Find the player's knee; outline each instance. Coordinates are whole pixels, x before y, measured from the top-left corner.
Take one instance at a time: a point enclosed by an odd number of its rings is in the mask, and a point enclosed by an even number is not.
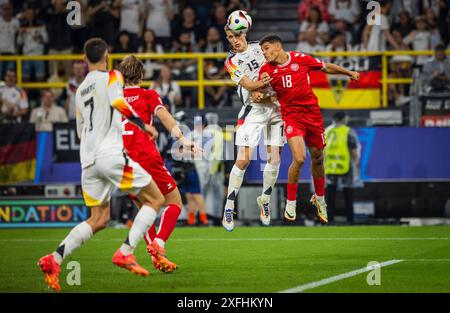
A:
[[[295,155],[293,158],[292,163],[296,166],[300,167],[304,164],[306,159],[306,155]]]
[[[324,159],[322,154],[316,156],[315,155],[312,159],[313,164],[316,166],[322,166],[323,164]]]
[[[93,233],[95,233],[101,230],[106,228],[109,222],[109,216],[100,215],[98,216],[94,216],[90,218],[89,218],[88,222],[90,225],[93,231]]]

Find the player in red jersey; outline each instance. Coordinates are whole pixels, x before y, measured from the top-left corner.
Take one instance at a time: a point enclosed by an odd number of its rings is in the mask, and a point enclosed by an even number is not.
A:
[[[164,162],[152,139],[140,132],[134,125],[123,119],[123,136],[124,146],[128,154],[134,161],[139,163],[153,178],[165,198],[166,209],[162,212],[159,230],[157,234],[154,225],[150,228],[145,236],[148,251],[152,257],[155,268],[165,272],[170,272],[176,269],[176,264],[168,260],[165,256],[164,246],[175,226],[182,207],[181,196],[175,181],[165,166]],[[124,95],[130,105],[143,121],[153,126],[155,115],[159,118],[166,129],[185,146],[190,146],[195,154],[199,151],[196,145],[185,137],[172,116],[165,108],[159,95],[153,90],[141,89],[139,85],[143,78],[144,66],[142,62],[132,54],[124,58],[119,69],[123,74],[125,83]],[[136,205],[141,206],[137,199],[132,198]]]
[[[269,76],[272,80],[270,84],[277,97],[281,107],[281,112],[284,123],[284,130],[292,153],[293,159],[288,171],[287,200],[284,217],[289,220],[296,220],[296,199],[300,172],[306,158],[306,150],[305,143],[309,150],[312,159],[311,168],[315,190],[315,194],[311,197],[311,203],[316,207],[318,217],[323,224],[328,222],[326,206],[324,197],[325,191],[325,177],[323,161],[323,150],[325,146],[324,128],[318,100],[311,87],[309,73],[311,71],[320,70],[328,74],[342,74],[348,76],[353,80],[359,80],[359,73],[347,70],[337,65],[324,62],[300,52],[285,52],[281,38],[275,35],[270,35],[260,39],[260,45],[267,62],[261,67],[259,76],[261,80]],[[257,101],[268,95],[257,92],[254,96]]]

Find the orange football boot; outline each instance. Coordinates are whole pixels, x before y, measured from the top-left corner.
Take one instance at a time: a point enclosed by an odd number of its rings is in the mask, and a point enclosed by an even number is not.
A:
[[[208,225],[208,219],[206,213],[200,213],[199,215],[199,219],[202,225]]]
[[[134,274],[143,276],[147,276],[150,274],[146,269],[142,267],[138,264],[134,255],[130,254],[126,256],[118,249],[114,255],[112,260],[113,264],[126,269],[133,273]]]
[[[152,256],[152,260],[155,267],[155,269],[159,270],[166,273],[173,272],[176,268],[177,270],[177,265],[174,263],[168,260],[165,255],[165,249],[159,246],[157,242],[153,241],[147,248],[148,253]]]
[[[42,272],[44,273],[45,277],[45,281],[49,288],[50,288],[56,291],[60,291],[61,290],[59,282],[60,265],[56,262],[54,256],[50,254],[43,257],[39,260],[37,265],[40,266]]]
[[[195,214],[194,212],[190,212],[188,216],[188,219],[187,224],[190,225],[194,225],[196,223]]]

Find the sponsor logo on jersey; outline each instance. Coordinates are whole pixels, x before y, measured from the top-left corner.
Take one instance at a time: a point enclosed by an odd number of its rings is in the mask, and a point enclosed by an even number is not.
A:
[[[240,65],[245,61],[242,60],[238,60],[238,65]]]
[[[292,63],[294,64],[291,64],[291,69],[294,71],[298,71],[299,67],[300,66],[296,63]]]

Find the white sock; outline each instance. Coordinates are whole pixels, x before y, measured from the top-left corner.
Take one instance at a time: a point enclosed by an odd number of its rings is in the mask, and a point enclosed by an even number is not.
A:
[[[227,207],[234,207],[234,202],[240,189],[242,184],[245,171],[240,169],[235,165],[234,165],[232,169],[230,174],[228,188],[228,192],[226,204]]]
[[[72,253],[76,249],[93,236],[93,232],[91,226],[86,222],[82,222],[72,229],[65,239],[61,243],[57,249],[53,254],[55,261],[59,264],[61,264],[64,258]]]
[[[120,250],[124,255],[128,255],[133,253],[137,245],[148,229],[154,222],[158,213],[152,208],[146,205],[143,205],[136,216],[127,238],[120,248]]]
[[[287,206],[291,206],[296,207],[296,200],[287,200],[286,205]]]
[[[155,240],[161,248],[164,248],[165,244],[165,240],[164,242],[163,240],[159,238],[155,238]]]
[[[319,200],[323,200],[326,198],[323,196],[317,196],[316,194],[316,198]]]
[[[280,165],[273,165],[269,163],[266,163],[264,170],[263,177],[263,184],[262,195],[261,195],[263,202],[268,202],[270,201],[270,197],[277,179],[279,171]]]

